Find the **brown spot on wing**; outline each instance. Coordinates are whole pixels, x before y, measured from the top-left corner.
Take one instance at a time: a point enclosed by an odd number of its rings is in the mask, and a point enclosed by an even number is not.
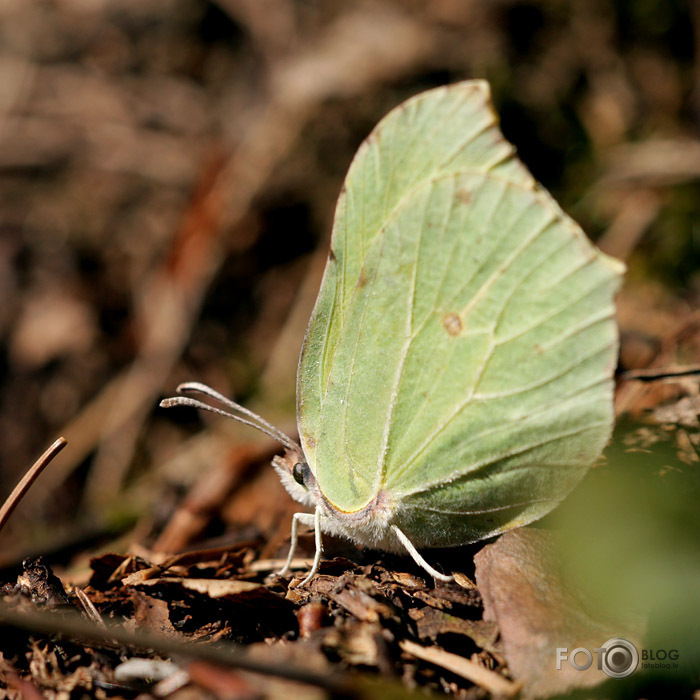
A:
[[[456,195],[459,201],[465,205],[470,203],[472,198],[471,192],[467,188],[462,188],[458,189]]]
[[[451,312],[444,315],[442,321],[445,328],[449,335],[456,336],[460,334],[463,328],[461,319],[458,314]]]

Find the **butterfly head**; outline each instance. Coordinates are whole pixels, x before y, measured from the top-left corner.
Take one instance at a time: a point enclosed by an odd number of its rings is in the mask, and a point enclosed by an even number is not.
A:
[[[277,456],[273,458],[272,463],[286,489],[295,500],[307,506],[314,506],[317,502],[317,489],[316,480],[314,475],[300,450],[287,447],[283,456]]]
[[[257,414],[207,386],[197,382],[188,382],[178,386],[177,391],[182,395],[165,399],[160,404],[163,408],[178,405],[184,405],[205,410],[228,417],[257,429],[286,447],[284,455],[273,458],[272,464],[279,475],[283,484],[293,498],[305,505],[314,506],[320,498],[315,477],[308,464],[299,444]],[[202,395],[225,407],[220,408],[182,394],[193,394]]]

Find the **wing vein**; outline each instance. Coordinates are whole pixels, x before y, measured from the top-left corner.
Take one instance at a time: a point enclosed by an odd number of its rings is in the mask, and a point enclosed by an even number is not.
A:
[[[610,350],[614,345],[614,343],[607,343],[597,349],[593,352],[581,357],[577,356],[574,362],[555,374],[547,377],[546,379],[523,386],[515,390],[507,392],[498,392],[487,394],[474,393],[474,400],[485,401],[516,396],[545,386],[561,378],[576,368],[605,351]]]
[[[457,407],[437,429],[431,434],[411,457],[407,460],[403,469],[402,473],[414,462],[416,457],[424,451],[451,423],[454,419],[466,406],[470,404],[478,388],[486,368],[493,354],[494,346],[493,341],[491,347],[488,352],[484,353],[484,358],[475,376],[474,384],[465,400],[459,404]],[[543,226],[537,229],[526,240],[507,260],[507,262],[516,256],[536,239],[551,224],[551,220]],[[503,263],[490,277],[475,296],[461,313],[461,315],[465,315],[471,304],[474,298],[478,297],[485,288],[498,278],[500,270],[503,268]]]
[[[472,478],[480,470],[500,461],[521,455],[539,447],[576,435],[586,432],[598,427],[609,426],[609,420],[592,422],[580,427],[554,435],[538,442],[531,443],[514,450],[506,452],[494,457],[491,456],[470,466],[469,471],[464,472],[457,476],[421,485],[421,487],[412,491],[400,493],[402,497],[412,496],[429,491],[439,486],[447,484],[456,484]],[[520,465],[506,471],[510,472],[522,469],[531,469],[533,465]],[[504,469],[501,473],[506,473]]]
[[[444,159],[440,163],[438,167],[441,169],[447,168],[466,148],[483,134],[490,130],[494,125],[493,119],[487,118],[485,122],[473,131],[467,138],[463,139],[451,153]]]
[[[518,257],[541,235],[556,221],[556,218],[552,218],[533,230],[500,266],[495,270],[461,311],[462,314],[466,314],[473,309],[477,302],[481,300],[486,293],[491,287],[512,264],[514,260]],[[525,208],[518,218],[519,219],[534,205],[534,201]],[[459,297],[466,287],[466,284],[453,296],[453,300]],[[507,230],[512,230],[512,226]],[[504,240],[505,235],[500,240]]]
[[[433,506],[426,506],[421,503],[421,510],[438,513],[446,515],[479,515],[487,513],[503,511],[513,508],[527,506],[535,503],[550,502],[554,499],[535,499],[522,502],[506,504],[487,508],[481,508],[473,510],[457,510],[437,508]]]
[[[408,321],[408,327],[407,339],[401,352],[398,369],[392,389],[379,458],[378,482],[375,486],[375,494],[379,491],[385,480],[387,465],[387,458],[395,409],[400,387],[402,382],[405,365],[413,340],[413,325],[418,271],[420,256],[419,254],[414,261],[410,295],[410,313]],[[430,199],[430,193],[425,199],[421,222],[419,238],[416,246],[419,251],[423,244],[424,234],[426,228],[424,224]],[[452,206],[452,198],[449,205]]]
[[[605,279],[595,285],[567,303],[549,314],[538,319],[537,323],[531,325],[501,340],[496,341],[496,346],[504,345],[535,330],[554,318],[575,306],[595,292],[611,284],[611,280]]]
[[[557,398],[557,406],[562,408],[569,399],[579,397],[584,392],[594,387],[607,382],[607,378],[597,378],[589,384],[583,387],[578,387],[570,393]],[[438,432],[433,435],[431,441],[425,443],[414,452],[406,461],[400,473],[402,474],[417,461],[421,454],[425,452],[440,433],[448,427],[449,423],[444,423]],[[493,429],[480,432],[473,437],[462,442],[462,448],[502,430],[502,424],[498,424]],[[471,400],[485,403],[489,401],[496,400],[524,392],[520,390],[511,394],[474,395]],[[544,403],[540,408],[528,413],[528,420],[552,410],[553,406],[549,403]],[[569,371],[579,364],[602,352],[605,348],[598,350],[571,367]],[[469,404],[465,403],[458,412],[450,416],[450,422],[456,418],[463,409]],[[547,383],[554,381],[560,377],[551,377]],[[585,405],[584,401],[579,405]]]
[[[357,466],[350,454],[347,433],[349,402],[348,398],[350,394],[353,383],[357,376],[354,370],[361,339],[364,322],[372,295],[371,292],[367,294],[359,323],[350,365],[349,379],[344,396],[342,425],[343,433],[343,448],[346,460],[351,469],[351,476],[354,484],[354,477],[358,472]],[[379,269],[378,264],[373,273],[369,289],[373,289],[376,283]],[[381,240],[381,250],[383,251],[385,240]],[[331,383],[329,380],[329,388]]]
[[[498,330],[504,316],[505,312],[511,301],[531,277],[534,274],[541,268],[541,266],[569,245],[571,241],[567,240],[536,261],[527,272],[525,276],[517,283],[507,296],[497,315],[493,325],[494,336],[497,336]]]
[[[443,127],[444,121],[448,121],[453,115],[462,105],[462,101],[457,101],[451,110],[446,114],[442,120],[435,120],[436,126],[427,135],[422,133],[422,128],[418,128],[414,129],[412,138],[404,148],[401,158],[396,161],[392,161],[388,183],[385,193],[385,199],[384,206],[382,210],[384,215],[386,215],[390,199],[391,185],[394,181],[398,167],[404,164],[406,156],[413,151],[416,142],[420,139],[425,142],[425,151],[428,147],[435,135],[440,132]],[[441,100],[435,100],[432,111],[424,110],[422,124],[428,122],[433,115],[448,96],[447,90],[441,94]],[[425,177],[420,178],[420,182],[424,181],[429,178],[430,174],[426,173]]]

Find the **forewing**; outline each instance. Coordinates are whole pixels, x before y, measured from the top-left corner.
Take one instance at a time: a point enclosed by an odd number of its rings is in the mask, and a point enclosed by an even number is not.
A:
[[[388,114],[361,145],[351,165],[337,205],[329,257],[321,287],[308,329],[299,365],[297,394],[300,436],[311,468],[315,470],[320,417],[340,335],[368,250],[398,205],[419,185],[441,175],[465,171],[497,173],[506,180],[532,185],[532,178],[513,155],[513,148],[501,136],[495,115],[490,105],[488,85],[481,81],[470,81],[429,91],[407,101]]]
[[[328,266],[301,360],[299,379],[299,418],[302,441],[323,492],[339,509],[351,511],[362,507],[384,487],[406,507],[458,514],[500,511],[513,523],[535,503],[551,504],[564,495],[601,451],[611,427],[611,375],[617,344],[612,302],[621,267],[598,252],[511,156],[483,99],[483,84],[473,89],[458,86],[426,94],[387,117],[362,149],[348,175],[345,195],[339,204]],[[478,108],[462,113],[481,125],[469,140],[452,122],[460,110],[445,108],[453,89],[456,102],[478,103]],[[452,129],[441,158],[429,139],[440,131],[434,123]],[[364,214],[358,190],[372,191],[373,206]],[[422,169],[424,176],[411,181],[402,166]],[[398,168],[399,145],[405,150]],[[473,146],[487,135],[480,149]]]

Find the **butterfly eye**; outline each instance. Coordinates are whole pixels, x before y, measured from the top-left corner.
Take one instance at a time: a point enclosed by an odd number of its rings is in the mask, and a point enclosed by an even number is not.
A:
[[[306,486],[304,478],[306,470],[309,468],[305,463],[297,462],[294,466],[292,470],[292,475],[295,481],[302,486]]]

